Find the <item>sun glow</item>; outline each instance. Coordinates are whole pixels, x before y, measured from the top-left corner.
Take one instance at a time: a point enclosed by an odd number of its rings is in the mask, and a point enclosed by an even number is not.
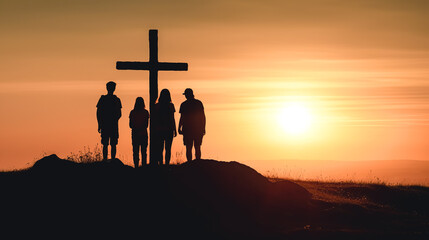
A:
[[[313,116],[310,110],[304,103],[298,102],[291,102],[286,104],[286,105],[280,112],[278,117],[278,121],[280,125],[287,134],[294,135],[300,135],[308,132],[311,127],[313,120]]]

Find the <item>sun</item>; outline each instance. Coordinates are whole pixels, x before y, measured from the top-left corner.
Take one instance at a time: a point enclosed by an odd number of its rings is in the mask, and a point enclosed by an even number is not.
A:
[[[285,106],[281,109],[278,117],[278,121],[280,125],[287,134],[292,135],[301,135],[309,131],[311,127],[313,120],[313,116],[310,110],[304,103],[298,102],[290,102],[285,104]]]

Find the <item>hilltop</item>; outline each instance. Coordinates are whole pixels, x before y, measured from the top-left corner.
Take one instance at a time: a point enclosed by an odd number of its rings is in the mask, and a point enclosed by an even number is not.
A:
[[[429,188],[417,186],[391,186],[371,184],[312,182],[277,179],[268,179],[249,167],[237,162],[224,162],[212,160],[201,160],[168,167],[158,167],[148,166],[134,169],[117,159],[107,162],[77,163],[59,158],[54,154],[36,162],[33,167],[26,170],[0,173],[0,181],[2,188],[1,206],[6,208],[1,217],[7,221],[3,226],[3,234],[11,233],[17,237],[22,235],[90,238],[98,239],[104,237],[124,239],[133,238],[182,239],[186,238],[217,239],[420,239],[429,237]]]

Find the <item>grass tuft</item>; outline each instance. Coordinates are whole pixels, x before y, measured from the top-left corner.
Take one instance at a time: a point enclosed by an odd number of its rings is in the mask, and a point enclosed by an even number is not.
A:
[[[77,153],[69,153],[71,154],[66,157],[66,160],[72,161],[78,163],[90,163],[102,161],[102,151],[101,147],[97,144],[92,150],[90,147],[83,147],[85,148]]]

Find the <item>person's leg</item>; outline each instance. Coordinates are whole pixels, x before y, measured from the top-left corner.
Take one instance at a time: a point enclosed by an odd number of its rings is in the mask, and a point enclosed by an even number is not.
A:
[[[183,135],[183,141],[186,148],[186,157],[188,162],[192,161],[192,150],[193,144],[192,137],[191,137],[188,135]]]
[[[142,166],[143,166],[147,164],[147,144],[146,147],[143,143],[141,146],[141,150]]]
[[[111,153],[111,159],[115,159],[116,157],[116,147],[118,142],[118,138],[116,137],[110,137]]]
[[[191,161],[192,161],[192,146],[193,145],[190,144],[186,145],[186,157],[188,162]]]
[[[147,154],[148,140],[148,136],[146,136],[143,138],[143,142],[141,146],[142,161],[142,165],[146,165],[147,163]]]
[[[196,159],[199,160],[201,159],[201,148],[203,135],[199,135],[201,136],[196,136],[195,140],[194,138],[195,155]]]
[[[163,152],[162,146],[163,140],[162,142],[162,137],[159,132],[157,132],[152,140],[154,142],[150,143],[153,144],[153,153],[149,154],[151,155],[150,162],[151,165],[155,165],[157,166],[161,164],[162,162],[162,150]]]
[[[133,146],[133,159],[135,168],[138,168],[139,164],[139,149],[140,145],[135,143],[131,146]]]
[[[159,165],[163,165],[163,160],[164,150],[164,146],[166,141],[165,140],[165,136],[162,136],[161,139],[159,147],[160,147],[159,156],[158,161],[159,159]]]
[[[167,136],[166,135],[165,144],[165,165],[169,165],[170,164],[171,154],[171,150],[173,138],[173,135],[171,134]]]
[[[111,145],[111,159],[115,159],[116,157],[116,145]]]
[[[107,159],[108,149],[108,145],[107,144],[103,144],[103,161],[106,161]]]
[[[106,161],[108,156],[108,152],[109,138],[107,138],[104,134],[104,132],[102,132],[101,135],[101,143],[103,146],[103,151],[102,149],[103,157],[103,161]]]
[[[196,141],[194,145],[195,147],[195,156],[197,160],[200,160],[201,158],[201,145],[197,145]]]

